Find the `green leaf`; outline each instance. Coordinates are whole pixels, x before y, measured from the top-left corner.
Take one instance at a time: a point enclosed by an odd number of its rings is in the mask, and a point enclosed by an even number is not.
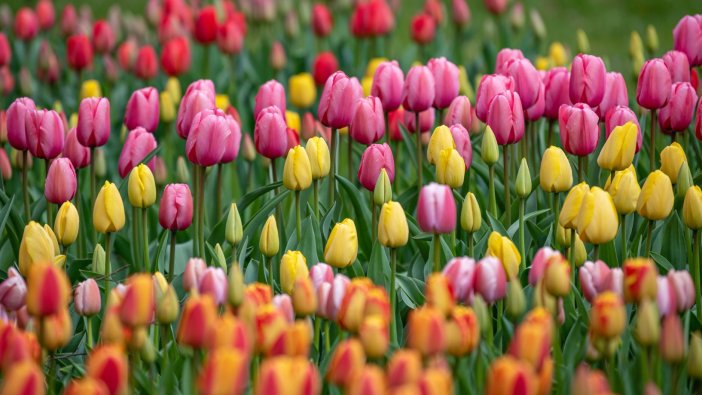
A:
[[[254,201],[263,195],[278,187],[282,186],[282,180],[277,182],[273,183],[257,188],[241,197],[237,202],[237,206],[240,212],[242,212]]]
[[[409,308],[414,309],[424,304],[425,299],[423,290],[424,288],[424,283],[417,279],[398,273],[396,277],[396,281],[401,291],[400,295],[402,299]]]
[[[544,209],[535,211],[525,214],[524,219],[525,223],[531,219],[536,217],[544,213],[551,211],[550,209]],[[519,220],[517,217],[517,221],[512,224],[507,231],[506,235],[513,239],[519,228]]]
[[[368,263],[368,276],[376,285],[384,285],[389,292],[393,292],[389,288],[389,282],[385,279],[389,278],[390,273],[389,272],[390,263],[384,247],[380,243],[378,240],[373,245],[373,247],[370,259]]]
[[[354,220],[356,223],[357,232],[359,240],[359,248],[363,251],[366,256],[369,256],[372,248],[370,232],[371,225],[370,220],[371,213],[365,200],[361,201],[361,196],[364,196],[360,192],[350,181],[343,177],[337,175],[336,178],[340,186],[342,186],[346,194],[344,197],[350,201],[354,209],[355,215]]]

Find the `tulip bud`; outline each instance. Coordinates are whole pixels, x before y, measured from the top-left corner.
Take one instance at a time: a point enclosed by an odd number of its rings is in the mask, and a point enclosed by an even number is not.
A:
[[[238,263],[234,262],[229,269],[228,278],[228,284],[227,288],[228,294],[228,301],[231,306],[236,307],[240,306],[243,301],[244,297],[244,290],[245,286],[244,281],[244,277],[240,267]]]
[[[124,227],[125,221],[125,217],[124,208],[121,196],[115,184],[106,181],[104,185],[99,192],[96,198],[93,210],[93,225],[96,231],[102,233],[110,233],[119,231]]]
[[[568,160],[564,152],[559,147],[551,146],[543,154],[540,170],[540,185],[543,190],[547,192],[563,192],[567,191],[571,188],[573,180],[572,171]]]
[[[468,192],[464,199],[461,211],[461,226],[463,230],[469,233],[475,233],[480,229],[482,222],[481,212],[476,197],[472,192]]]
[[[216,267],[223,270],[226,275],[227,268],[227,261],[220,243],[216,243],[214,247],[214,252],[213,261],[211,262],[211,266]]]
[[[183,156],[178,156],[176,163],[176,178],[180,183],[187,184],[190,182],[190,172],[187,164]]]
[[[481,150],[482,159],[488,166],[492,166],[498,161],[499,157],[499,148],[494,134],[490,126],[486,126],[485,130],[483,134]]]
[[[185,302],[179,323],[176,337],[179,344],[195,348],[202,348],[206,345],[207,339],[207,333],[216,320],[216,305],[214,299],[209,295],[201,295],[192,294]]]
[[[434,355],[443,351],[445,347],[445,339],[444,318],[439,310],[425,306],[411,311],[409,315],[408,324],[407,346],[417,350],[425,356]]]
[[[668,363],[681,363],[685,357],[685,342],[682,325],[680,318],[677,314],[670,314],[663,318],[662,331],[661,329],[660,351],[661,358]]]
[[[259,244],[259,249],[266,257],[271,258],[277,254],[279,250],[279,238],[277,224],[276,220],[274,215],[269,216],[262,229]]]
[[[559,226],[565,229],[575,229],[577,226],[577,219],[582,206],[582,203],[584,198],[590,190],[589,186],[584,182],[582,182],[570,189],[563,203],[559,216]],[[559,239],[559,245],[570,245],[569,232],[564,232],[564,236],[568,238],[567,243],[561,244]]]
[[[548,293],[558,298],[562,298],[566,296],[570,290],[570,272],[571,268],[567,260],[562,255],[558,254],[550,258],[546,264],[543,280],[543,283]]]
[[[422,364],[421,355],[417,351],[405,348],[400,348],[393,353],[388,362],[386,368],[388,385],[392,388],[400,388],[405,385],[412,385],[418,382],[422,371]]]
[[[638,127],[632,122],[628,122],[624,125],[615,127],[609,135],[598,157],[597,162],[600,167],[614,172],[628,168],[631,164],[636,150],[636,146],[638,135]]]
[[[441,125],[435,129],[431,135],[427,149],[427,159],[430,164],[437,164],[442,151],[448,148],[455,148],[456,146],[451,131],[447,126]]]
[[[635,58],[644,57],[643,53],[644,49],[643,41],[639,33],[635,30],[631,32],[629,43],[629,54],[630,58],[635,59]]]
[[[437,175],[437,181],[452,188],[460,188],[463,184],[466,166],[464,160],[456,149],[452,148],[448,148],[441,151],[436,163]]]
[[[605,291],[597,296],[593,302],[592,308],[590,312],[590,331],[599,337],[607,339],[613,339],[619,337],[625,328],[626,322],[626,311],[623,303],[620,297],[612,291]]]
[[[689,228],[696,231],[697,230],[702,229],[702,190],[697,186],[692,186],[686,191],[683,206],[683,212],[682,214],[685,225]]]
[[[637,341],[642,345],[648,347],[656,345],[659,341],[660,337],[660,325],[658,311],[655,300],[644,299],[639,305],[635,322],[634,334]]]
[[[352,338],[341,342],[337,345],[330,359],[326,375],[327,381],[342,387],[348,386],[351,382],[362,369],[366,362],[362,344],[358,339]]]
[[[86,376],[96,379],[104,383],[107,388],[109,394],[115,394],[128,392],[129,380],[129,366],[127,356],[120,346],[116,345],[103,345],[94,349],[90,354],[87,359],[85,370],[86,370]]]
[[[657,270],[655,265],[652,260],[644,258],[627,259],[623,264],[624,280],[624,297],[627,302],[633,302],[638,303],[648,299],[655,299],[657,294]]]
[[[690,344],[689,345],[690,349],[688,354],[687,365],[687,372],[689,376],[695,379],[699,380],[702,376],[702,336],[699,331],[696,331],[691,334]]]
[[[324,250],[324,257],[327,264],[338,268],[344,268],[351,264],[356,260],[358,249],[358,239],[354,220],[347,218],[337,224],[332,228]]]
[[[507,290],[505,310],[511,319],[516,321],[524,312],[526,308],[526,301],[524,291],[519,281],[509,281]]]
[[[404,211],[399,202],[388,201],[382,205],[379,216],[378,225],[378,238],[382,245],[389,248],[396,248],[401,247],[407,244],[409,233],[408,225]]]
[[[75,290],[74,297],[74,306],[77,314],[84,316],[91,316],[99,313],[101,308],[101,297],[99,288],[96,281],[90,278],[80,283],[79,283]]]
[[[574,262],[573,262],[576,267],[579,267],[585,263],[587,259],[587,252],[584,243],[580,237],[576,237],[574,249],[574,254],[573,258]]]
[[[19,256],[19,267],[20,271],[25,277],[29,275],[30,269],[33,265],[40,263],[53,262],[56,253],[51,235],[40,225],[33,221],[31,221],[25,226],[20,245]]]
[[[494,231],[489,235],[487,250],[485,254],[487,256],[492,256],[498,258],[501,262],[508,279],[514,279],[518,274],[519,268],[521,261],[521,256],[518,250],[512,241],[507,236],[502,236]]]
[[[538,378],[531,367],[527,363],[510,356],[504,356],[498,358],[493,361],[487,374],[486,390],[485,394],[501,394],[516,393],[522,389],[528,393],[535,393],[538,385]]]
[[[27,279],[27,295],[26,300],[27,310],[32,316],[44,317],[55,315],[66,309],[69,301],[71,289],[69,281],[65,272],[50,262],[33,263],[29,271]]]
[[[624,170],[615,172],[613,179],[608,179],[608,184],[606,184],[605,188],[612,197],[617,211],[621,215],[626,215],[635,211],[638,199],[640,195],[641,189],[638,183],[634,167],[632,166]]]
[[[280,276],[281,290],[290,295],[298,278],[309,276],[309,273],[305,257],[300,251],[287,251],[280,260]]]
[[[674,197],[670,178],[662,170],[657,170],[649,174],[641,190],[637,204],[637,212],[643,217],[649,220],[661,220],[667,218],[672,210],[674,202]]]
[[[285,162],[283,176],[283,184],[288,190],[300,191],[306,189],[311,185],[312,179],[311,167],[309,158],[304,148],[299,145],[289,150]]]
[[[84,81],[81,85],[80,92],[80,99],[92,98],[97,97],[101,97],[102,95],[100,84],[97,80],[92,79]]]
[[[100,243],[96,244],[92,257],[91,268],[92,272],[97,274],[104,275],[105,271],[105,257],[106,259],[105,251]]]
[[[653,25],[649,24],[646,28],[646,45],[649,52],[654,53],[658,50],[659,44],[658,36],[656,29]]]
[[[229,215],[228,213],[225,229],[225,238],[230,244],[234,246],[238,245],[241,241],[243,237],[243,227],[242,222],[236,203],[232,203],[230,206]]]
[[[369,316],[364,319],[359,329],[359,336],[366,354],[369,358],[380,358],[385,355],[389,347],[388,323],[385,318],[377,315]]]
[[[149,167],[143,164],[138,164],[130,173],[128,184],[128,194],[130,203],[133,207],[140,208],[147,208],[154,204],[156,199],[156,187],[154,177]]]
[[[581,207],[576,220],[577,231],[581,239],[586,242],[593,244],[603,244],[614,239],[616,236],[619,224],[619,218],[611,196],[599,187],[592,187],[583,197]]]
[[[375,205],[380,206],[392,200],[392,185],[388,176],[386,169],[382,168],[375,187],[373,193],[373,197]]]
[[[521,199],[526,199],[531,192],[532,188],[531,177],[529,169],[526,158],[522,158],[519,169],[518,170],[516,182],[516,187],[515,185],[517,196]]]
[[[119,314],[122,322],[132,328],[146,325],[150,323],[153,318],[154,308],[154,289],[153,280],[149,274],[134,274],[127,281],[127,289],[119,308]]]
[[[169,123],[173,122],[176,118],[176,104],[171,94],[166,91],[161,91],[159,97],[160,119],[165,123]]]
[[[327,176],[330,170],[330,156],[329,149],[324,139],[315,136],[309,139],[306,144],[305,149],[307,153],[309,161],[313,180],[317,180]]]
[[[302,73],[291,76],[289,80],[289,86],[290,102],[295,106],[301,109],[309,108],[316,101],[316,90],[313,77],[308,73]]]
[[[179,311],[179,299],[173,286],[168,284],[164,293],[161,289],[157,289],[156,296],[156,319],[159,324],[171,324],[177,320]]]
[[[66,246],[73,244],[77,238],[79,229],[79,216],[76,207],[70,202],[66,200],[61,206],[57,214],[54,225],[54,231],[58,241],[61,245]]]
[[[673,184],[677,184],[678,175],[680,168],[684,162],[687,162],[687,158],[683,149],[677,142],[673,142],[672,144],[664,148],[660,153],[661,165],[660,170],[668,176]]]
[[[687,161],[684,161],[680,167],[678,174],[678,179],[676,185],[676,199],[683,199],[688,189],[694,185],[694,181],[692,177],[690,169]]]
[[[311,280],[308,275],[307,277],[298,277],[294,284],[292,291],[292,303],[296,316],[303,317],[314,314],[317,309],[317,304],[316,293]]]
[[[577,29],[576,32],[577,51],[580,53],[589,53],[590,51],[590,46],[588,37],[586,33],[581,29]]]

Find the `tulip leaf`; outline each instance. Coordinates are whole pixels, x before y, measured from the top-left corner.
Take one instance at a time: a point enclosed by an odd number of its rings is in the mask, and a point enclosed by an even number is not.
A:
[[[424,304],[424,292],[423,294],[424,283],[414,278],[398,273],[396,277],[396,281],[401,291],[400,295],[402,299],[409,308],[414,309]]]
[[[273,190],[282,186],[282,180],[277,182],[273,183],[257,188],[252,191],[247,193],[243,196],[237,201],[237,207],[240,212],[242,212],[254,201],[263,195]]]
[[[153,259],[151,263],[152,264],[151,271],[153,273],[158,270],[162,270],[160,268],[161,266],[159,261],[162,254],[169,239],[169,231],[164,228],[158,238],[159,242],[156,250],[156,254]]]
[[[687,246],[691,246],[691,243],[685,243],[687,230],[684,226],[677,211],[673,211],[671,215],[660,228],[659,232],[663,232],[653,240],[661,239],[660,254],[668,259],[676,269],[682,269],[682,263],[687,262]]]
[[[356,223],[356,227],[359,243],[358,247],[363,251],[366,256],[370,256],[370,251],[372,248],[370,233],[371,224],[369,219],[371,214],[367,202],[361,200],[361,196],[363,196],[355,186],[348,180],[341,176],[337,175],[336,179],[343,188],[346,194],[341,194],[336,198],[341,200],[342,197],[349,200],[353,207],[356,215],[353,219]]]
[[[487,217],[491,227],[493,231],[495,231],[504,236],[508,235],[505,229],[503,224],[499,220],[492,216],[490,212],[486,210],[485,213]]]
[[[659,269],[659,272],[663,273],[667,273],[669,271],[674,269],[673,264],[664,256],[656,252],[651,251],[651,257],[657,265]]]
[[[394,290],[389,289],[389,281],[386,280],[389,276],[390,263],[384,247],[376,240],[374,244],[370,258],[367,264],[368,266],[367,270],[368,276],[375,284],[384,285],[388,292],[394,292]]]
[[[262,226],[272,212],[274,212],[276,206],[288,196],[289,192],[288,190],[284,190],[263,205],[249,221],[244,225],[244,233],[242,239],[246,239],[247,237],[251,237],[259,232]]]
[[[550,209],[544,209],[535,211],[525,214],[524,219],[525,222],[544,213],[551,211]],[[519,228],[519,220],[517,217],[517,221],[512,224],[507,231],[507,235],[512,239],[514,238]]]

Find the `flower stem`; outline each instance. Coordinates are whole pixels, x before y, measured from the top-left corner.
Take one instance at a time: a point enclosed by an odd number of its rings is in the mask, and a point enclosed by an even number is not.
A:
[[[107,232],[109,233],[105,233],[105,263],[104,286],[104,293],[103,303],[106,307],[110,293],[111,267],[111,261],[110,257],[111,253],[111,233]]]
[[[215,213],[214,217],[215,219],[214,223],[216,223],[221,213],[222,209],[222,178],[223,168],[221,163],[217,165],[216,188],[216,198]],[[233,188],[233,183],[232,186]]]
[[[319,191],[318,180],[314,180],[313,183],[314,213],[315,217],[319,222]]]
[[[353,175],[353,140],[350,135],[351,134],[347,134],[347,140],[348,138],[347,145],[347,176],[348,180],[353,182],[352,173]]]
[[[300,245],[301,237],[301,216],[300,191],[295,191],[295,195],[296,217],[296,234],[298,246]]]
[[[170,249],[169,260],[168,283],[172,283],[174,275],[175,253],[176,245],[176,232],[171,230],[170,241]]]
[[[149,247],[148,228],[147,208],[142,208],[141,213],[141,220],[143,243],[143,267],[145,273],[150,271]]]
[[[520,199],[519,214],[519,239],[522,267],[524,270],[526,267],[526,261],[525,240],[524,217],[526,199]]]
[[[93,336],[92,321],[90,316],[85,317],[87,333],[86,335],[87,337],[86,341],[88,350],[92,350],[93,346]]]
[[[576,276],[575,278],[576,269],[575,260],[575,255],[574,251],[575,247],[575,237],[576,237],[574,228],[570,228],[570,246],[568,251],[569,255],[569,261],[571,265],[571,274],[572,278],[571,279],[575,287]]]
[[[578,156],[578,178],[579,182],[583,182],[584,180],[584,175],[585,165],[587,157],[585,156]]]
[[[396,312],[396,293],[395,289],[397,257],[397,252],[395,248],[390,248],[391,271],[390,284],[389,288],[391,313],[390,322],[390,336],[391,344],[397,344],[397,335]]]
[[[558,192],[554,192],[554,211],[555,217],[554,215],[553,230],[553,238],[552,242],[555,249],[559,249],[557,235],[558,227],[560,212],[560,196]]]
[[[377,231],[378,225],[377,221],[378,221],[376,214],[376,206],[374,200],[373,192],[371,190],[370,195],[371,214],[372,216],[372,240],[374,243],[377,239]]]
[[[473,232],[469,232],[468,235],[467,243],[468,245],[468,256],[471,257],[475,257],[474,254],[474,237]]]
[[[96,150],[95,147],[91,147],[90,150],[91,157],[90,168],[90,185],[89,183],[90,191],[90,212],[94,208],[96,196],[95,197],[96,183],[95,155]],[[97,235],[96,231],[93,226],[92,236],[94,245],[97,243]]]
[[[416,144],[417,168],[417,191],[419,192],[422,186],[422,171],[423,153],[421,137],[421,131],[419,117],[420,119],[419,112],[415,112],[415,122]]]
[[[507,226],[511,225],[511,212],[510,191],[509,168],[509,155],[510,145],[503,145],[503,158],[504,162],[503,173],[503,180],[505,200],[505,204],[506,224]]]
[[[650,258],[651,254],[652,240],[652,234],[654,225],[654,221],[649,219],[648,224],[647,234],[646,243],[646,257]]]
[[[649,161],[650,163],[649,172],[653,172],[655,168],[656,164],[656,160],[655,158],[656,154],[655,141],[655,129],[656,109],[651,110],[650,125],[650,132],[649,130],[650,138],[650,142]]]
[[[338,151],[338,131],[336,128],[332,128],[331,133],[331,145],[330,150],[331,156],[330,165],[331,169],[329,179],[329,190],[328,194],[329,202],[329,208],[331,208],[333,204],[335,199],[336,179],[337,169]]]
[[[202,259],[206,257],[205,241],[204,232],[205,234],[204,217],[204,194],[206,175],[206,167],[198,166],[200,174],[199,180],[199,186],[198,190],[199,194],[199,211],[198,215],[199,223],[199,232],[198,236],[199,242],[199,248]]]
[[[329,352],[331,348],[330,345],[330,321],[326,319],[324,329],[324,342],[325,352]]]
[[[626,259],[627,259],[628,254],[627,250],[628,250],[627,242],[626,225],[626,216],[624,213],[621,218],[620,225],[621,234],[622,262]]]
[[[26,150],[22,152],[22,180],[23,196],[24,208],[25,220],[28,222],[30,219],[30,209],[28,187],[28,164],[29,154]]]
[[[192,239],[193,249],[193,253],[195,257],[200,257],[199,242],[198,243],[199,237],[199,209],[199,186],[200,188],[199,179],[199,171],[197,166],[193,166],[193,185],[195,193],[194,194],[194,201],[195,209],[193,225],[193,234]]]
[[[495,170],[494,165],[489,165],[489,201],[490,211],[493,217],[497,217],[497,213],[496,198],[494,182],[495,174]]]
[[[139,266],[137,257],[141,242],[141,238],[139,236],[139,225],[138,208],[134,206],[132,208],[132,224],[131,222],[132,238],[133,242],[131,243],[132,263],[131,271],[137,271]]]
[[[702,319],[702,312],[701,293],[702,291],[700,287],[700,231],[696,229],[693,233],[693,242],[692,273],[695,287],[696,303],[696,310],[698,319]]]
[[[438,272],[441,270],[441,266],[440,262],[441,258],[441,247],[440,234],[434,234],[433,237],[433,248],[434,258],[433,256],[434,264],[434,272]]]

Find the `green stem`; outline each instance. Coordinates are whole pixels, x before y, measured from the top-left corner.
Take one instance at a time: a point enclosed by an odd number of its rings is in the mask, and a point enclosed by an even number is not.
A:
[[[330,342],[331,344],[330,337],[331,339],[330,331],[331,327],[330,322],[329,320],[326,320],[324,324],[324,346],[325,352],[327,352],[328,353],[331,349]]]
[[[433,251],[434,255],[433,260],[434,268],[434,272],[439,272],[441,269],[441,262],[440,264],[441,256],[441,247],[440,234],[434,234],[433,237]]]
[[[352,178],[353,170],[353,140],[350,135],[347,132],[347,177],[349,181],[353,182],[353,176]]]
[[[641,372],[643,379],[643,385],[645,386],[649,381],[649,367],[650,363],[649,358],[648,346],[643,346],[640,353],[641,361]]]
[[[140,248],[141,240],[139,236],[139,217],[137,213],[138,208],[134,206],[132,208],[132,221],[131,225],[132,235],[131,251],[132,255],[132,266],[131,270],[134,272],[138,270],[139,265],[137,259],[138,252]]]
[[[554,324],[553,331],[552,343],[554,358],[554,379],[556,386],[556,391],[553,393],[559,393],[558,389],[561,388],[562,382],[561,376],[562,364],[563,357],[562,352],[560,337],[560,327],[557,323],[558,319],[557,315],[554,315],[553,320]]]
[[[338,151],[338,131],[336,128],[332,128],[331,133],[331,144],[330,151],[331,155],[330,166],[329,189],[328,193],[329,203],[329,208],[330,210],[335,200],[336,180],[337,169]]]
[[[77,238],[78,250],[78,257],[82,259],[85,257],[85,248],[84,239],[83,235],[79,233]],[[78,183],[79,186],[76,191],[75,198],[75,207],[79,213],[83,213],[81,205],[81,194],[80,187],[81,183]],[[82,226],[84,219],[79,217],[79,223]],[[77,175],[81,173],[77,173]]]
[[[54,213],[53,209],[54,207],[53,203],[47,201],[46,209],[47,215],[47,224],[53,228],[54,224]]]
[[[174,275],[175,260],[176,242],[176,231],[171,231],[170,240],[170,249],[169,260],[168,283],[172,283]]]
[[[160,335],[161,355],[161,359],[160,370],[162,375],[166,371],[166,367],[168,363],[168,351],[167,353],[168,340],[167,336],[168,326],[167,324],[159,325]]]
[[[416,144],[417,168],[417,191],[419,192],[423,184],[422,181],[422,171],[423,153],[421,137],[421,131],[419,118],[420,113],[415,111],[415,122]]]
[[[526,267],[526,263],[525,238],[524,219],[525,211],[525,207],[526,199],[520,199],[519,214],[519,238],[522,267],[524,270]]]
[[[52,351],[49,356],[50,362],[49,375],[48,382],[47,386],[48,386],[48,394],[54,394],[56,393],[54,389],[55,385],[56,373],[56,369],[57,365],[56,356],[54,351]]]
[[[552,144],[553,132],[554,126],[554,122],[553,120],[549,120],[548,124],[547,139],[547,148],[551,146]]]
[[[223,168],[221,163],[217,165],[216,188],[216,195],[215,216],[214,215],[215,220],[214,223],[216,223],[222,211],[222,178]],[[233,183],[232,186],[233,188]]]
[[[390,340],[393,345],[397,344],[397,334],[396,311],[396,287],[395,283],[396,279],[397,259],[397,252],[395,248],[390,248],[391,272],[389,292],[390,296],[391,317],[390,318]]]
[[[318,180],[314,180],[313,183],[314,213],[315,217],[319,222],[319,191]]]
[[[468,247],[468,256],[473,258],[475,257],[474,252],[474,237],[473,232],[469,232],[468,235],[467,241]]]
[[[269,284],[272,291],[274,288],[274,282],[273,263],[274,257],[271,257],[267,259],[268,271],[269,280]]]
[[[496,305],[497,313],[496,329],[495,334],[499,334],[497,343],[500,354],[502,351],[502,339],[504,338],[504,334],[502,330],[502,317],[504,309],[504,301],[502,300],[498,300]]]
[[[700,284],[700,231],[696,229],[693,233],[693,242],[692,273],[695,287],[696,303],[696,310],[698,319],[702,319],[702,311],[701,294],[702,290]]]
[[[503,145],[503,159],[504,163],[503,170],[503,181],[504,189],[505,203],[506,225],[509,226],[511,225],[511,212],[510,191],[509,168],[510,164],[509,159],[509,153],[510,145]]]
[[[142,262],[144,272],[148,272],[150,269],[149,248],[148,227],[148,223],[147,208],[142,208],[141,213],[141,220],[143,243],[143,264]]]
[[[314,322],[314,336],[313,345],[318,351],[318,359],[321,360],[322,351],[321,348],[320,340],[321,322],[321,317],[315,317]]]
[[[648,223],[647,233],[646,244],[646,257],[650,258],[651,254],[652,240],[652,236],[654,224],[654,220],[649,220]]]
[[[92,322],[91,317],[87,316],[85,318],[85,322],[87,330],[87,335],[86,333],[87,338],[86,341],[88,350],[92,350],[93,346],[93,335]]]
[[[298,246],[300,245],[301,237],[301,216],[300,191],[295,191],[296,221],[296,234]]]
[[[593,247],[593,261],[595,261],[599,259],[599,244],[595,244]]]
[[[193,168],[193,172],[194,202],[195,208],[193,226],[193,234],[192,239],[193,249],[193,253],[195,257],[201,257],[199,246],[199,231],[200,233],[199,224],[199,186],[200,188],[199,180],[199,176],[200,176],[197,164]]]
[[[553,244],[555,249],[559,249],[558,241],[557,236],[558,227],[560,211],[560,197],[558,192],[554,192],[554,213],[555,213],[553,225]]]
[[[25,220],[28,222],[31,218],[29,198],[28,183],[28,164],[29,154],[26,150],[22,152],[22,180],[23,196],[24,208]]]
[[[656,160],[655,155],[656,157],[655,136],[655,129],[656,109],[651,110],[650,123],[650,132],[649,130],[650,138],[649,164],[650,162],[649,172],[653,172],[656,166]]]
[[[494,164],[489,166],[489,204],[491,213],[493,217],[497,218],[497,211],[496,198],[494,182],[495,176],[495,170]]]
[[[628,248],[627,243],[628,243],[626,231],[626,213],[621,216],[620,226],[621,234],[622,262],[627,259],[628,255]]]
[[[579,182],[583,182],[584,180],[584,176],[585,164],[587,157],[585,156],[578,156],[578,178]]]
[[[94,208],[96,196],[95,197],[96,189],[96,176],[95,161],[96,159],[95,154],[96,150],[95,147],[91,147],[90,150],[91,157],[90,168],[90,211],[92,212],[93,208]],[[93,226],[92,236],[93,238],[93,243],[96,244],[97,242],[97,233]]]
[[[103,303],[106,307],[110,293],[111,267],[111,261],[110,257],[111,253],[111,233],[107,232],[109,233],[105,233],[105,263],[104,286],[104,293]]]
[[[199,232],[198,236],[199,242],[199,250],[202,258],[204,259],[206,256],[205,239],[204,235],[205,231],[204,218],[204,194],[206,175],[206,168],[204,167],[198,166],[200,174],[199,181],[199,186],[198,191],[200,195],[198,201],[199,199],[199,211],[198,215],[199,223]]]
[[[372,216],[372,240],[374,243],[377,239],[377,231],[378,225],[377,221],[378,221],[376,214],[376,206],[374,200],[373,192],[371,190],[370,195],[371,214]]]
[[[575,251],[575,229],[571,227],[570,232],[570,244],[568,252],[569,254],[569,261],[571,265],[571,279],[575,287],[576,279],[576,275],[575,254],[574,249]]]

